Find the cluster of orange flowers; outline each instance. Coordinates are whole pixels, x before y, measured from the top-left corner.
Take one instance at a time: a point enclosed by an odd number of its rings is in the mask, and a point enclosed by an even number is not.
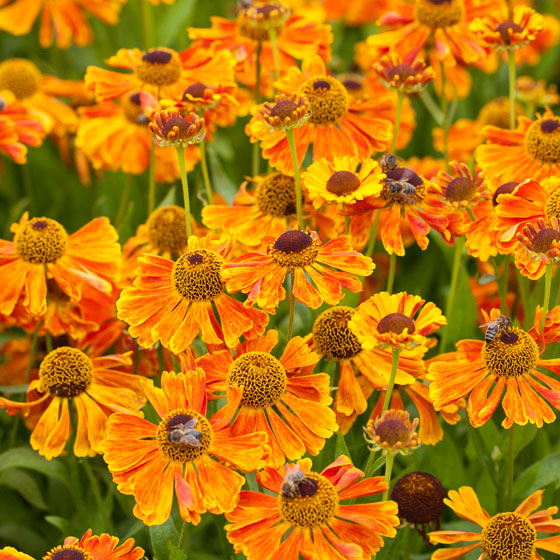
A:
[[[501,414],[502,426],[553,423],[560,408],[560,360],[541,357],[546,347],[560,341],[560,313],[550,289],[554,266],[560,259],[560,119],[549,107],[560,101],[553,87],[514,76],[517,65],[534,62],[560,39],[560,23],[521,2],[498,0],[430,0],[369,2],[254,0],[237,4],[235,19],[213,18],[211,28],[189,28],[190,47],[180,52],[164,47],[121,49],[102,66],[89,66],[82,81],[69,81],[43,74],[35,63],[17,57],[0,62],[0,152],[18,164],[26,164],[27,146],[38,147],[49,135],[66,161],[73,158],[81,181],[89,185],[91,169],[149,175],[149,216],[132,237],[123,241],[107,217],[97,217],[72,234],[54,218],[25,214],[11,226],[12,240],[0,240],[0,329],[28,333],[3,345],[7,360],[0,367],[0,385],[27,385],[26,401],[0,397],[0,407],[11,415],[21,414],[31,433],[30,445],[48,460],[68,452],[84,458],[102,454],[119,492],[135,497],[134,515],[150,526],[167,521],[176,502],[182,520],[197,525],[203,513],[225,514],[227,540],[250,560],[372,558],[405,521],[433,544],[475,541],[469,546],[435,550],[432,559],[458,559],[480,545],[484,557],[499,560],[540,560],[538,549],[560,554],[560,523],[555,506],[540,510],[542,491],[534,492],[514,510],[489,516],[469,486],[446,494],[436,477],[414,472],[391,484],[394,455],[411,453],[420,445],[436,445],[445,435],[439,419],[454,426],[466,415],[475,429]],[[460,265],[469,256],[492,282],[474,287],[485,340],[458,340],[456,351],[447,352],[449,323],[441,308],[417,295],[393,291],[398,258],[414,245],[423,251],[435,236],[456,251],[445,315],[452,313]],[[84,11],[114,25],[122,2],[112,0],[53,2],[0,1],[0,28],[16,35],[28,34],[41,11],[40,45],[85,45],[93,39]],[[206,148],[242,117],[253,152],[252,170],[230,204],[212,179]],[[494,73],[502,60],[508,63],[511,96],[485,104],[476,120],[453,120],[453,107],[472,90],[471,70]],[[381,28],[355,47],[356,74],[332,74],[332,22],[338,18],[353,26],[377,20]],[[343,453],[319,473],[306,455],[319,456],[329,438],[346,435],[368,410],[364,432],[372,455],[362,471]],[[91,560],[115,557],[137,560],[145,553],[130,540],[115,549],[118,539],[89,532],[80,540],[70,537],[46,559],[72,548]],[[424,102],[435,120],[434,145],[443,158],[400,158],[415,132],[415,113],[411,99]],[[206,189],[201,216],[190,213],[187,174],[199,164]],[[461,517],[482,526],[481,533],[437,530],[445,503]],[[172,183],[182,180],[185,207],[155,204],[154,183]],[[521,283],[544,278],[544,304],[532,310],[521,296]],[[521,273],[515,304],[507,297],[510,268]],[[371,475],[374,452],[385,457],[385,477]],[[9,547],[0,550],[0,560],[30,560],[28,556]],[[152,409],[160,419],[150,422],[143,412]],[[387,256],[374,252],[378,238]]]

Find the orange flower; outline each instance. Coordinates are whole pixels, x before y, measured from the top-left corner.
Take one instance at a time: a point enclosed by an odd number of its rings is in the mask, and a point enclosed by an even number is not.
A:
[[[199,117],[196,113],[192,112],[187,116],[183,116],[177,111],[157,111],[153,114],[149,127],[153,135],[154,142],[159,146],[164,147],[185,147],[192,144],[199,144],[204,138],[206,132],[204,119]]]
[[[235,551],[244,553],[249,560],[269,560],[280,558],[287,560],[297,560],[301,554],[328,560],[343,558],[368,558],[375,554],[384,544],[381,536],[394,537],[398,523],[397,506],[393,501],[372,502],[357,504],[341,504],[343,500],[380,494],[388,488],[382,477],[363,479],[364,473],[352,465],[351,460],[343,454],[320,473],[311,471],[311,460],[303,459],[298,464],[286,469],[284,477],[276,470],[268,467],[256,476],[260,484],[275,495],[246,491],[241,492],[239,506],[231,513],[225,515],[230,524],[225,527],[229,541],[233,543]]]
[[[440,309],[431,302],[426,303],[421,297],[409,295],[405,292],[390,294],[386,292],[380,292],[371,297],[360,305],[350,321],[349,326],[364,348],[370,350],[377,347],[382,347],[414,348],[418,346],[428,347],[431,345],[427,335],[433,334],[442,326],[447,325],[447,320],[442,314]]]
[[[386,411],[376,419],[370,419],[364,429],[364,437],[371,451],[381,451],[382,455],[392,454],[393,455],[397,454],[408,455],[420,445],[416,431],[419,420],[417,417],[411,424],[408,412],[401,410],[395,410],[391,409]]]
[[[117,242],[118,235],[106,217],[96,218],[69,236],[63,226],[55,220],[43,217],[28,219],[27,211],[17,224],[12,224],[11,231],[15,234],[12,242],[0,240],[0,270],[4,279],[0,286],[0,314],[11,315],[19,299],[26,311],[34,315],[44,315],[47,310],[47,294],[48,280],[52,279],[56,284],[51,287],[58,288],[75,302],[81,300],[84,283],[96,290],[110,295],[116,281],[120,256],[120,247]]]
[[[212,240],[210,235],[202,239],[191,236],[188,241],[188,250],[175,263],[163,257],[147,254],[138,259],[139,266],[134,286],[124,289],[117,303],[118,317],[130,324],[129,333],[136,338],[141,346],[150,346],[159,341],[176,354],[186,350],[200,331],[202,340],[208,344],[221,344],[225,342],[228,347],[234,347],[242,336],[253,338],[263,333],[269,317],[262,311],[245,307],[242,303],[225,294],[223,263],[231,247],[228,236],[223,236],[218,240]],[[220,327],[212,303],[216,307],[222,326]]]
[[[378,18],[393,7],[394,0],[376,0],[373,4],[368,0],[324,0],[324,5],[327,15],[327,20],[332,22],[341,19],[348,25],[361,25],[369,23],[375,23]]]
[[[247,191],[248,182],[243,182],[233,201],[233,206],[212,204],[205,206],[202,210],[202,221],[208,228],[221,230],[232,235],[236,240],[251,247],[259,247],[266,237],[278,237],[296,223],[296,201],[295,184],[293,176],[285,175],[279,172],[274,172],[248,180],[255,183],[257,188],[252,192]]]
[[[536,120],[532,121],[522,116],[518,118],[517,128],[513,130],[505,130],[492,126],[483,127],[482,135],[488,142],[478,147],[476,151],[476,159],[487,179],[499,183],[503,183],[511,181],[522,181],[531,178],[537,181],[544,178],[560,174],[560,118],[556,117],[549,109],[542,116],[538,115]]]
[[[558,533],[560,520],[551,517],[559,511],[556,505],[543,510],[535,511],[541,506],[544,490],[538,490],[520,503],[513,512],[499,513],[491,517],[482,507],[473,489],[464,485],[457,491],[449,491],[449,498],[443,500],[458,516],[480,526],[482,530],[478,533],[463,531],[436,531],[428,534],[432,544],[450,544],[477,541],[472,544],[455,548],[439,549],[432,554],[432,560],[455,560],[462,557],[479,546],[482,550],[481,556],[500,558],[541,558],[538,549],[560,554],[560,535],[538,539],[538,532]]]
[[[519,98],[530,107],[543,107],[560,103],[560,96],[558,93],[556,84],[547,85],[546,80],[537,80],[528,76],[520,76],[516,81],[516,93]],[[527,113],[532,115],[532,110]],[[560,23],[558,24],[560,28]]]
[[[223,415],[207,418],[207,404],[205,388],[205,376],[203,370],[195,367],[191,360],[184,360],[182,364],[190,369],[184,373],[162,372],[161,389],[154,386],[152,381],[142,377],[142,385],[148,399],[162,421],[156,425],[136,415],[124,413],[113,414],[109,421],[104,446],[104,458],[120,492],[134,496],[136,504],[132,513],[147,525],[160,525],[167,520],[171,512],[174,492],[177,498],[180,514],[183,519],[196,525],[200,522],[200,514],[209,511],[216,514],[232,511],[237,504],[241,488],[245,482],[244,477],[233,471],[231,466],[250,473],[260,467],[266,446],[266,435],[262,431],[240,436],[233,434]]]
[[[301,164],[310,144],[314,144],[313,157],[314,161],[324,158],[331,160],[335,156],[356,156],[362,159],[368,158],[373,152],[383,150],[392,136],[392,125],[389,120],[379,117],[377,113],[389,104],[390,100],[374,101],[357,101],[349,95],[347,90],[340,81],[327,74],[324,63],[318,55],[304,60],[302,70],[296,67],[291,67],[284,78],[275,83],[279,91],[289,95],[296,93],[307,97],[311,108],[311,117],[304,125],[294,129],[298,160]],[[263,157],[270,160],[271,165],[286,174],[293,174],[293,167],[286,134],[282,131],[270,132],[268,124],[261,115],[255,115],[245,128],[252,142],[260,141],[263,152]]]
[[[15,0],[9,3],[3,2],[0,11],[0,29],[17,36],[29,34],[41,11],[41,21],[39,33],[39,43],[42,48],[50,47],[55,41],[57,47],[64,49],[69,48],[73,42],[79,46],[85,46],[91,43],[93,39],[93,33],[86,17],[87,12],[106,24],[113,25],[117,23],[120,10],[124,0],[73,0],[66,2],[49,2],[45,0],[33,0],[29,2],[25,0]]]
[[[356,293],[361,290],[361,283],[355,275],[369,276],[375,267],[371,259],[353,251],[348,237],[340,237],[322,244],[315,232],[295,230],[289,230],[275,239],[268,238],[264,240],[267,244],[266,253],[259,252],[251,253],[238,257],[224,267],[223,278],[230,292],[242,291],[248,295],[247,304],[255,303],[272,314],[287,294],[282,285],[288,273],[293,274],[293,294],[298,301],[316,310],[324,301],[334,306],[344,297],[342,286]],[[306,272],[315,286],[306,279]]]
[[[232,423],[232,435],[241,436],[259,430],[267,433],[270,453],[265,459],[269,465],[279,466],[287,460],[300,459],[306,451],[315,456],[322,450],[326,440],[338,429],[333,411],[327,406],[333,402],[330,393],[330,379],[327,373],[311,374],[320,357],[309,349],[301,337],[295,337],[288,341],[279,360],[270,353],[278,341],[278,331],[272,330],[257,339],[245,342],[238,347],[233,357],[228,349],[203,356],[196,361],[207,373],[209,388],[215,398],[221,398],[225,391],[228,404],[217,414],[236,415]]]
[[[78,349],[62,345],[46,355],[40,365],[39,378],[31,382],[27,394],[27,403],[16,402],[0,397],[0,408],[6,409],[8,414],[13,415],[22,410],[25,416],[35,415],[36,419],[30,442],[32,447],[48,459],[58,456],[63,452],[70,435],[69,401],[73,401],[77,414],[77,427],[73,450],[76,456],[93,456],[101,451],[101,444],[104,439],[107,420],[112,413],[119,411],[134,414],[143,406],[145,400],[142,396],[138,376],[111,370],[117,367],[131,364],[128,355],[116,355],[92,358]]]
[[[237,63],[235,70],[236,77],[240,82],[253,88],[255,88],[257,51],[260,43],[261,82],[261,92],[266,92],[270,87],[275,68],[272,46],[267,26],[257,21],[249,22],[247,12],[256,10],[263,14],[270,7],[283,11],[287,7],[281,2],[267,2],[260,1],[239,9],[236,22],[215,16],[211,18],[212,25],[211,29],[189,28],[188,33],[191,40],[195,41],[192,48],[204,51],[226,49],[232,53]],[[295,65],[297,60],[302,60],[317,53],[324,61],[330,59],[330,47],[333,37],[330,26],[324,23],[324,14],[321,9],[298,2],[292,9],[283,25],[275,26],[276,32],[280,71],[284,72]]]
[[[546,360],[539,358],[545,344],[556,341],[560,319],[560,308],[556,307],[547,316],[543,334],[540,329],[542,309],[537,307],[534,325],[528,332],[513,326],[502,328],[496,325],[492,327],[497,333],[491,341],[487,330],[487,342],[476,340],[462,340],[457,343],[458,352],[449,354],[442,360],[435,359],[429,364],[427,379],[431,381],[430,395],[437,410],[469,394],[467,409],[470,422],[475,428],[484,425],[494,413],[505,390],[502,406],[506,416],[501,424],[508,429],[514,424],[536,423],[538,427],[555,420],[555,415],[546,401],[560,410],[560,383],[548,375],[540,372],[536,367],[542,367],[554,373],[559,374],[558,360]],[[493,323],[500,314],[499,310],[493,309],[488,319]]]
[[[557,265],[560,261],[560,230],[558,221],[555,217],[550,220],[550,227],[548,227],[543,219],[539,218],[536,223],[537,228],[531,223],[524,227],[521,233],[517,233],[517,239],[521,244],[515,252],[515,262],[521,273],[535,281],[544,275],[546,266],[553,263]]]
[[[373,69],[377,74],[384,85],[393,90],[408,94],[417,92],[425,88],[428,83],[434,80],[435,76],[434,72],[431,67],[426,68],[426,63],[421,59],[416,59],[415,52],[408,53],[404,58],[394,51],[390,51],[388,54],[380,58],[379,62],[374,63]]]

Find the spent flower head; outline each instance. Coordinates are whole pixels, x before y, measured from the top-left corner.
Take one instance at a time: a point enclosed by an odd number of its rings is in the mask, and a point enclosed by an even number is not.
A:
[[[171,110],[169,111],[156,111],[153,115],[149,127],[153,134],[154,142],[159,146],[164,147],[175,146],[186,146],[192,144],[198,144],[203,140],[206,133],[204,118],[200,118],[196,113],[192,112],[185,116],[181,115],[178,111]]]

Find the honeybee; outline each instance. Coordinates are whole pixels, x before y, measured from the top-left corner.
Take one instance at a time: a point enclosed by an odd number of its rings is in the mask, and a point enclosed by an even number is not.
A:
[[[395,199],[400,198],[401,201],[407,204],[414,204],[414,195],[416,195],[416,187],[407,181],[402,179],[400,180],[388,179],[384,179],[388,187],[388,192],[391,196],[391,198]]]
[[[392,153],[388,153],[383,155],[379,162],[383,172],[386,173],[395,169],[399,166],[400,161],[403,161],[399,157]]]
[[[177,424],[171,427],[167,437],[168,441],[175,444],[184,444],[193,447],[199,447],[201,444],[202,432],[193,428],[197,425],[197,418],[192,418],[187,421],[188,422]]]
[[[286,469],[286,472],[282,484],[281,488],[282,496],[285,498],[292,498],[296,496],[300,495],[299,485],[305,478],[305,473],[299,469],[299,465],[296,465],[293,469],[289,470]]]
[[[235,10],[236,14],[238,14],[245,9],[251,7],[249,6],[253,5],[253,0],[238,0],[236,3]]]
[[[504,315],[500,315],[495,319],[479,326],[480,328],[487,327],[485,335],[485,341],[487,344],[493,342],[497,336],[508,329],[511,325],[511,319]]]

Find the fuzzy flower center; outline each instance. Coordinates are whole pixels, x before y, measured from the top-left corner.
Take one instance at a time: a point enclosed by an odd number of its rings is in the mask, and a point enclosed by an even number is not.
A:
[[[270,249],[270,254],[272,259],[278,266],[294,268],[295,267],[303,267],[313,263],[318,253],[318,247],[317,243],[310,235],[298,230],[290,230],[279,236]]]
[[[555,164],[560,163],[560,120],[557,116],[549,119],[539,120],[532,123],[526,132],[525,141],[526,148],[530,156],[534,159],[542,163],[546,163]]]
[[[71,347],[62,346],[47,354],[41,363],[39,371],[39,376],[42,388],[50,393],[51,395],[63,398],[72,398],[84,392],[91,383],[93,374],[93,365],[91,359],[85,354],[79,350]]]
[[[433,29],[451,27],[461,22],[464,18],[465,12],[464,0],[415,0],[415,19],[420,23]]]
[[[339,81],[329,76],[315,76],[305,81],[299,88],[298,93],[306,96],[309,101],[311,110],[310,122],[317,125],[331,124],[337,122],[341,117],[345,115],[348,109],[349,101],[347,91],[343,84]]]
[[[348,171],[337,171],[328,179],[326,186],[326,190],[336,195],[343,195],[351,193],[355,191],[360,187],[361,183],[360,179],[353,173]]]
[[[156,434],[156,440],[161,451],[169,460],[182,463],[193,462],[207,452],[212,442],[213,436],[213,430],[208,420],[201,414],[193,410],[177,409],[159,423]]]
[[[331,359],[338,360],[349,359],[357,355],[361,350],[361,346],[357,338],[349,329],[348,324],[354,313],[354,309],[342,306],[333,307],[323,312],[316,320],[313,327],[313,336],[316,347],[320,353],[327,356]]]
[[[269,30],[271,28],[279,29],[289,17],[290,11],[287,7],[280,3],[268,3],[270,4],[258,5],[251,4],[239,11],[236,22],[238,31],[241,35],[257,42],[267,41],[270,39]]]
[[[494,338],[492,342],[484,344],[482,352],[483,359],[489,372],[501,377],[520,377],[529,373],[535,366],[538,358],[539,352],[537,344],[531,336],[523,330],[516,327],[510,327]]]
[[[545,214],[548,221],[554,218],[560,219],[560,187],[550,195],[547,200],[545,204]]]
[[[408,334],[412,334],[415,330],[414,321],[409,317],[401,313],[392,313],[385,316],[378,322],[377,329],[380,334],[390,333],[397,334],[401,334],[405,328],[408,329]]]
[[[536,253],[544,253],[548,252],[551,248],[554,241],[560,241],[560,232],[554,229],[550,228],[545,228],[545,229],[538,231],[532,240],[531,246],[531,250]]]
[[[24,99],[34,94],[39,88],[41,78],[41,74],[37,66],[28,60],[19,58],[15,58],[4,61],[0,65],[0,90],[6,89],[11,91],[17,99]]]
[[[492,517],[482,531],[481,547],[489,560],[530,560],[534,557],[536,536],[536,531],[532,524],[524,517],[517,513],[511,512],[500,513]]]
[[[284,520],[290,523],[293,527],[312,528],[327,524],[331,521],[335,514],[338,504],[338,495],[335,487],[330,481],[318,473],[310,472],[306,476],[304,480],[299,483],[299,492],[291,497],[284,497],[281,493],[278,498],[279,511]]]
[[[399,511],[398,513],[399,517],[411,523],[420,524],[427,524],[438,520],[445,508],[444,500],[446,493],[440,481],[434,476],[430,474],[422,472],[413,472],[402,477],[395,485],[390,498],[398,504]]]
[[[176,52],[169,49],[161,48],[149,50],[143,55],[140,63],[136,66],[135,71],[136,75],[141,82],[156,86],[165,86],[173,84],[179,80],[181,73],[181,62]]]
[[[476,187],[472,180],[466,177],[456,177],[448,184],[445,191],[445,195],[448,200],[452,202],[470,201],[476,193]]]
[[[296,213],[296,195],[294,178],[279,172],[275,172],[266,176],[258,185],[256,189],[255,196],[259,210],[263,213],[270,216],[282,218]]]
[[[499,202],[498,196],[502,194],[511,194],[519,184],[519,182],[512,181],[514,182],[508,182],[501,185],[497,188],[492,198],[493,206],[497,206]]]
[[[188,300],[195,301],[211,301],[220,295],[224,289],[224,284],[222,280],[221,271],[223,263],[223,258],[214,251],[203,249],[193,251],[189,251],[177,260],[173,267],[172,274],[172,279],[174,286],[181,296]]]
[[[89,553],[77,548],[77,545],[72,545],[70,546],[58,546],[53,549],[46,554],[43,558],[43,560],[92,560],[92,557]]]
[[[175,205],[171,205],[156,209],[150,216],[147,222],[148,236],[150,243],[159,251],[169,253],[181,253],[185,247],[187,242],[187,237],[185,219],[185,209]]]
[[[16,250],[20,258],[27,262],[34,264],[43,264],[52,263],[56,261],[64,255],[67,249],[68,241],[68,234],[62,225],[56,221],[45,217],[33,218],[20,228],[16,234],[14,240]]]
[[[243,396],[241,404],[248,407],[260,409],[266,408],[275,404],[285,392],[287,384],[287,377],[283,366],[274,356],[263,352],[247,352],[235,360],[229,368],[227,376],[227,386],[243,388]]]

